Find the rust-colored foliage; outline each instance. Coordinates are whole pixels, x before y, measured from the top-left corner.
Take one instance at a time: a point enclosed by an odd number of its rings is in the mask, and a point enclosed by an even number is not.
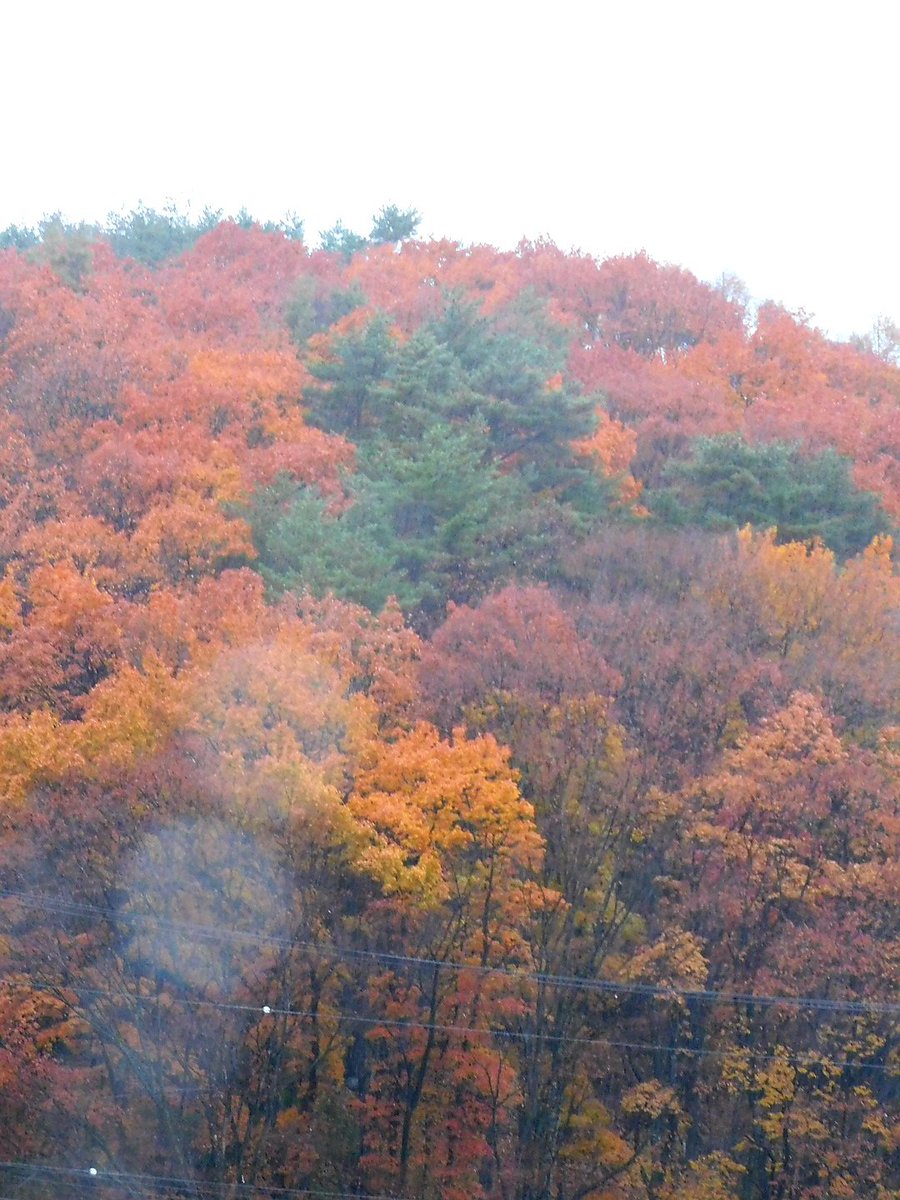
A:
[[[839,451],[892,515],[900,515],[900,370],[862,345],[837,345],[774,304],[750,316],[737,293],[636,254],[600,263],[540,240],[507,252],[445,241],[366,246],[347,258],[226,221],[154,271],[86,242],[0,256],[0,1159],[66,1167],[74,1163],[195,1183],[200,1192],[379,1194],[445,1200],[797,1200],[896,1194],[896,996],[900,813],[898,578],[890,536],[843,563],[822,541],[782,543],[774,531],[665,532],[642,504],[696,437],[727,433]],[[308,425],[302,398],[348,332],[379,326],[395,348],[446,312],[452,298],[510,330],[489,362],[463,322],[448,383],[379,377],[365,386],[418,397],[441,415],[430,459],[464,427],[498,496],[521,473],[522,488],[498,539],[517,581],[472,606],[455,606],[427,641],[393,600],[379,614],[307,587],[300,554],[298,593],[272,597],[252,499],[264,491],[276,516],[299,495],[321,572],[342,579],[320,542],[332,534],[360,569],[385,574],[385,528],[429,523],[371,464],[419,471],[416,442],[354,444]],[[501,454],[478,434],[483,408],[496,404],[513,445],[528,446],[535,423],[517,430],[529,337],[560,341],[525,398],[555,414],[570,392],[599,414],[567,477],[527,475],[523,454]],[[434,557],[478,542],[454,510],[435,536]],[[532,561],[515,561],[515,538],[544,530]],[[368,462],[370,490],[346,486],[347,475]],[[39,1170],[21,1194],[45,1194]]]

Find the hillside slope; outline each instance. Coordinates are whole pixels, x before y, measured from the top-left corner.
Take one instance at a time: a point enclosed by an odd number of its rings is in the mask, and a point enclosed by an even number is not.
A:
[[[797,317],[639,255],[599,262],[538,242],[515,251],[412,240],[410,222],[311,252],[292,228],[210,221],[205,232],[142,227],[29,239],[0,254],[0,1191],[37,1198],[53,1179],[78,1189],[90,1161],[98,1194],[320,1195],[581,1200],[804,1200],[837,1195],[886,1200],[897,1187],[900,766],[900,589],[891,537],[900,516],[900,368],[868,347],[831,343]]]

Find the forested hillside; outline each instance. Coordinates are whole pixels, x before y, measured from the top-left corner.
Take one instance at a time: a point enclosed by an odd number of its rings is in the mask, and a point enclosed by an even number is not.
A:
[[[407,1200],[887,1200],[899,1195],[900,587],[891,536],[900,522],[900,368],[891,326],[843,345],[773,304],[753,305],[734,279],[715,287],[640,254],[600,262],[538,241],[512,251],[415,239],[416,214],[384,209],[365,238],[338,225],[311,251],[296,219],[278,225],[137,211],[100,229],[47,224],[0,234],[0,1172],[3,1197],[397,1197]]]

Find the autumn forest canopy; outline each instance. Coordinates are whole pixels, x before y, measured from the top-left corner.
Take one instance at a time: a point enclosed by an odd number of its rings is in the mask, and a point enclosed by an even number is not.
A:
[[[419,214],[387,206],[364,236],[338,224],[307,245],[301,221],[138,209],[95,227],[53,219],[0,233],[0,1189],[8,1197],[396,1197],[407,1200],[893,1200],[900,1188],[900,921],[900,588],[893,541],[900,524],[900,332],[888,320],[848,343],[831,342],[799,315],[637,253],[601,261],[536,240],[511,251],[415,238]]]

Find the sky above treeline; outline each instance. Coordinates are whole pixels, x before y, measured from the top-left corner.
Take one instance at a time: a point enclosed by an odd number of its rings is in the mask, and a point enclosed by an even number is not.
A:
[[[292,212],[304,219],[308,242],[338,220],[364,233],[384,202],[420,210],[422,234],[506,247],[541,235],[601,257],[640,250],[713,281],[724,272],[740,276],[756,299],[776,299],[837,338],[867,330],[879,314],[900,322],[900,238],[897,233],[896,64],[900,9],[876,0],[829,6],[797,0],[682,0],[542,4],[531,10],[500,0],[422,3],[257,4],[233,9],[203,1],[132,6],[91,1],[34,11],[23,5],[4,13],[5,64],[0,82],[7,167],[0,188],[0,226],[31,223],[57,209],[70,219],[98,220],[138,204],[247,209],[262,220]]]

